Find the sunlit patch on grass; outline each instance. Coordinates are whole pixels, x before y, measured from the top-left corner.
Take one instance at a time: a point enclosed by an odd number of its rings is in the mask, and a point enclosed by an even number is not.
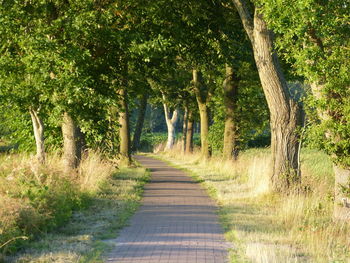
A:
[[[175,166],[187,169],[207,190],[220,206],[220,219],[224,227],[226,238],[234,244],[235,249],[230,252],[232,262],[266,262],[270,263],[291,262],[347,262],[350,257],[350,228],[348,224],[337,223],[332,221],[333,198],[333,188],[334,184],[332,164],[327,155],[319,151],[303,149],[301,157],[302,165],[302,180],[301,191],[284,195],[272,193],[269,187],[270,161],[269,149],[251,149],[242,153],[237,161],[230,161],[222,160],[220,156],[213,156],[210,160],[200,160],[200,153],[196,151],[189,155],[184,155],[179,145],[171,151],[160,153],[161,158],[169,161]]]
[[[73,179],[76,185],[82,193],[86,193],[89,197],[89,205],[83,209],[75,211],[67,222],[49,233],[42,232],[37,239],[32,241],[16,254],[6,258],[6,262],[31,263],[49,262],[62,263],[78,262],[82,263],[93,262],[102,262],[102,255],[110,246],[108,242],[104,242],[105,239],[116,238],[119,229],[126,225],[128,220],[138,207],[143,191],[143,186],[149,178],[149,173],[143,168],[122,168],[118,170],[113,162],[105,161],[97,154],[92,153],[82,163],[77,176]],[[21,155],[1,157],[7,159],[2,163],[0,174],[16,177],[19,171],[26,177],[35,175],[30,175],[30,157]],[[33,178],[33,180],[57,180],[50,173],[60,173],[59,156],[50,156],[46,167],[50,172],[46,178]],[[13,203],[14,211],[23,211],[21,204],[26,201],[18,198],[8,197]],[[5,185],[12,191],[21,191],[21,184],[13,184],[17,178]],[[17,217],[1,217],[2,224],[7,220],[16,224]],[[0,187],[0,194],[2,199],[7,196],[3,183]],[[0,177],[0,183],[7,180],[5,176]],[[33,216],[29,214],[28,220],[34,220]],[[5,209],[9,210],[10,201]]]

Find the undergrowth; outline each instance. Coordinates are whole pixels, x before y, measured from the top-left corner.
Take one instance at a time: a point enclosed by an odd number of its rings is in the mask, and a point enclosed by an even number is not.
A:
[[[83,160],[77,173],[73,175],[64,175],[59,157],[54,154],[49,156],[46,165],[37,170],[30,156],[23,154],[1,155],[0,178],[0,244],[5,244],[1,249],[3,261],[14,262],[97,262],[107,245],[102,240],[116,235],[118,229],[122,226],[137,207],[147,175],[146,171],[142,168],[124,169],[118,170],[114,162],[103,159],[100,154],[91,152],[88,157]]]

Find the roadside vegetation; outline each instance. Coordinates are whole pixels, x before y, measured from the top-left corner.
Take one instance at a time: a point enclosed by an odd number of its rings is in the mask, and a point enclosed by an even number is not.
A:
[[[1,262],[101,262],[101,255],[109,245],[106,240],[116,237],[118,230],[126,224],[127,220],[138,206],[144,184],[148,178],[148,174],[144,168],[125,168],[117,169],[116,162],[104,160],[101,154],[96,152],[90,152],[88,157],[84,158],[77,173],[66,177],[60,165],[61,161],[58,155],[49,155],[45,166],[41,167],[39,171],[33,171],[33,158],[26,154],[19,154],[1,155],[0,180],[0,244],[4,244],[1,251]],[[10,256],[11,252],[17,251],[16,256]]]
[[[142,0],[86,0],[72,1],[62,0],[22,1],[0,0],[0,184],[0,253],[8,255],[33,243],[34,239],[46,232],[58,231],[79,211],[87,209],[100,194],[101,187],[117,170],[114,165],[133,167],[132,153],[140,151],[172,152],[175,142],[181,138],[182,143],[177,155],[193,161],[193,168],[201,165],[208,170],[217,169],[209,175],[204,171],[198,174],[212,184],[218,199],[227,202],[224,212],[229,218],[237,205],[267,216],[267,227],[280,227],[277,235],[264,243],[261,236],[246,249],[245,255],[254,255],[251,251],[274,247],[277,243],[293,247],[292,258],[343,261],[348,254],[346,234],[350,220],[350,50],[349,0],[320,1],[316,0],[191,0],[187,1],[169,0],[146,1]],[[299,152],[303,146],[324,151],[303,151],[300,167]],[[274,257],[261,252],[266,263]],[[268,147],[265,151],[248,150],[255,147]],[[251,216],[251,220],[260,221],[259,217]],[[306,251],[304,255],[297,255],[300,251]],[[331,237],[326,243],[326,233]],[[239,231],[239,221],[235,221]]]
[[[301,186],[288,194],[282,194],[274,193],[269,186],[270,157],[269,148],[253,148],[242,152],[236,161],[225,160],[219,156],[214,156],[209,160],[201,159],[198,150],[191,154],[183,155],[180,143],[173,150],[159,153],[158,156],[179,168],[185,169],[208,190],[209,194],[215,199],[220,207],[219,214],[228,240],[233,242],[235,249],[231,251],[231,262],[267,262],[271,263],[290,262],[347,262],[350,257],[350,230],[349,225],[343,222],[334,222],[332,218],[334,188],[332,163],[327,155],[320,150],[302,149],[301,154],[301,167],[303,178]]]

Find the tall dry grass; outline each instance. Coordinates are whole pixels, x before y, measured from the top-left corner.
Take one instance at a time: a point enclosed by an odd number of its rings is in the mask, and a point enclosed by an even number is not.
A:
[[[328,157],[320,151],[303,149],[301,157],[302,163],[302,191],[296,191],[287,195],[273,193],[269,187],[270,161],[269,149],[251,149],[241,153],[237,161],[227,161],[218,156],[214,156],[208,160],[201,159],[198,149],[191,155],[183,155],[180,143],[170,151],[160,153],[161,157],[170,161],[174,164],[187,169],[199,179],[221,206],[220,212],[225,228],[228,239],[235,243],[237,250],[233,252],[232,261],[236,262],[240,259],[255,262],[267,262],[271,263],[290,262],[350,262],[350,226],[346,223],[332,222],[333,194],[334,181],[333,177],[332,164]]]
[[[23,245],[24,239],[32,238],[42,233],[59,226],[66,222],[70,217],[74,210],[83,208],[88,204],[90,196],[96,194],[99,189],[100,185],[109,178],[116,169],[114,162],[104,160],[99,152],[91,152],[82,161],[77,173],[69,175],[64,174],[60,156],[56,153],[52,153],[47,156],[47,161],[45,165],[38,166],[34,157],[28,154],[0,154],[0,252],[6,253],[15,250]]]

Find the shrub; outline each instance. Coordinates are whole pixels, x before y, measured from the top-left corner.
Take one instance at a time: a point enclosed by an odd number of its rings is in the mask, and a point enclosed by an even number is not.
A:
[[[143,134],[142,134],[140,142],[140,148],[139,150],[146,152],[152,152],[154,147],[166,141],[167,141],[167,133],[145,133]]]

